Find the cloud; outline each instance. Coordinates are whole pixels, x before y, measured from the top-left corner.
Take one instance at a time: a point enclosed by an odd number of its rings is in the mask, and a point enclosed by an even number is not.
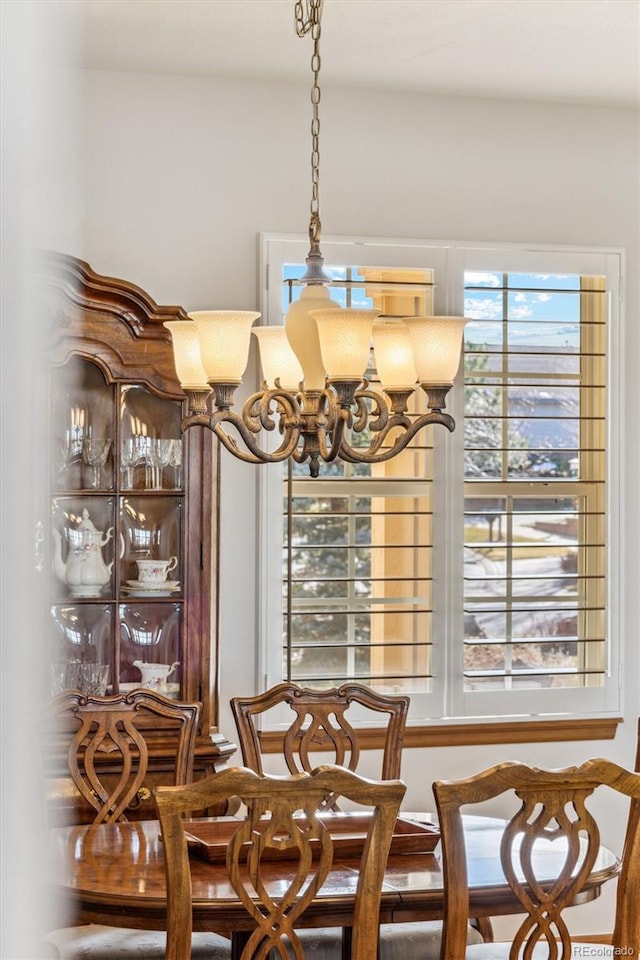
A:
[[[473,286],[484,285],[492,287],[499,287],[501,284],[501,279],[499,274],[486,272],[465,271],[465,283]]]
[[[527,317],[532,316],[533,312],[531,308],[524,303],[521,307],[515,307],[510,310],[510,320],[521,320]]]
[[[502,301],[490,298],[474,297],[465,297],[464,310],[466,316],[472,319],[487,319],[491,320],[502,319]]]

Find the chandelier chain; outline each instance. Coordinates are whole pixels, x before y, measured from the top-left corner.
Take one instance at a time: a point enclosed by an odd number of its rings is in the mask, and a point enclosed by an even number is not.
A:
[[[321,65],[320,49],[321,19],[323,0],[296,0],[295,11],[296,32],[300,38],[310,33],[313,40],[313,51],[311,59],[311,68],[313,76],[313,84],[311,90],[312,116],[311,129],[312,148],[311,153],[311,176],[312,190],[310,206],[311,221],[309,231],[312,242],[319,243],[321,228],[319,213],[319,166],[320,162],[319,143],[320,126],[319,109],[321,94],[319,83],[319,76]]]

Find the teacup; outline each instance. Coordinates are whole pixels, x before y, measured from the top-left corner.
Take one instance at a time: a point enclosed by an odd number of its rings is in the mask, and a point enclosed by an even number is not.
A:
[[[164,582],[167,578],[168,573],[175,569],[178,561],[176,556],[172,556],[167,560],[137,560],[138,578],[140,582],[156,583]]]
[[[141,674],[141,683],[144,687],[161,691],[166,690],[168,677],[181,665],[178,661],[171,664],[160,664],[135,660],[132,665],[139,669]]]

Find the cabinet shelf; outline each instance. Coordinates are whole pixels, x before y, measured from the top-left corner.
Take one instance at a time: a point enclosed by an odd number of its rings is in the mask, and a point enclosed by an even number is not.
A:
[[[139,488],[114,488],[94,489],[89,488],[71,489],[54,488],[52,492],[54,496],[65,497],[85,497],[105,495],[115,496],[118,495],[140,495],[152,497],[159,497],[168,495],[175,496],[184,496],[184,491],[180,488],[164,488],[161,490],[155,490]]]
[[[53,605],[67,605],[72,604],[76,605],[99,604],[146,603],[164,603],[168,602],[179,603],[184,602],[184,594],[180,592],[175,592],[171,594],[153,595],[135,594],[107,595],[95,597],[52,596],[50,602]]]

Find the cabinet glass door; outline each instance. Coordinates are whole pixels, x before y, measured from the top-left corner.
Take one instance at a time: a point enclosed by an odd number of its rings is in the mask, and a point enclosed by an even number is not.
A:
[[[98,365],[74,356],[67,364],[52,371],[52,409],[50,498],[53,552],[51,559],[51,695],[77,687],[88,693],[113,693],[144,685],[176,698],[181,697],[181,670],[184,660],[183,621],[185,561],[183,441],[180,436],[181,402],[159,397],[140,384],[108,383]]]

